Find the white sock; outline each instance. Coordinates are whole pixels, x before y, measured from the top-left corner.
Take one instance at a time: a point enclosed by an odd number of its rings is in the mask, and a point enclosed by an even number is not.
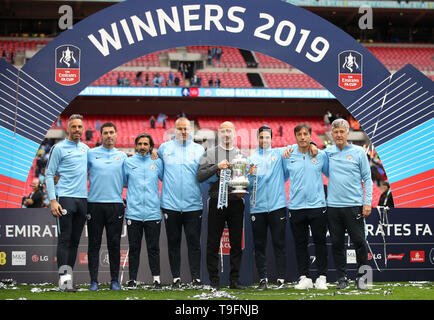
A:
[[[174,278],[173,281],[173,283],[177,282],[179,280],[180,282],[180,278],[178,277],[179,278]]]
[[[160,276],[153,276],[153,281],[155,282],[156,280],[159,284],[160,282]]]

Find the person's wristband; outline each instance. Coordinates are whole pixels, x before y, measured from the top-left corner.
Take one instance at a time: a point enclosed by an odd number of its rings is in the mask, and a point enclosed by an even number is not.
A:
[[[316,143],[312,141],[310,141],[310,145],[311,144],[317,147]]]

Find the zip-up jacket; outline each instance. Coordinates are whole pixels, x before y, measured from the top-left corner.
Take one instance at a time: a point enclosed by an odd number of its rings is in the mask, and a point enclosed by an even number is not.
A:
[[[184,143],[176,138],[166,142],[161,145],[158,150],[158,157],[163,160],[164,170],[161,200],[161,207],[164,209],[181,212],[186,212],[202,210],[203,206],[201,193],[199,183],[196,178],[200,160],[205,151],[201,145],[193,142],[191,138]]]
[[[255,208],[252,207],[252,194],[255,177],[254,175],[249,175],[249,189],[251,205],[250,214],[269,212],[286,207],[287,201],[285,186],[285,182],[288,180],[289,172],[286,167],[286,164],[282,156],[283,153],[286,148],[274,148],[262,149],[257,147],[255,152],[248,158],[250,164],[257,165],[257,186]]]
[[[49,200],[53,200],[57,197],[87,198],[87,154],[89,147],[85,144],[81,142],[76,143],[68,139],[64,139],[53,146],[51,150],[49,160],[46,171],[46,183]],[[55,175],[61,175],[56,185],[54,183],[54,179]]]
[[[103,146],[101,146],[90,149],[88,153],[89,187],[88,202],[105,203],[123,203],[122,194],[124,184],[123,163],[127,156],[124,152],[120,151],[116,148],[108,149]]]
[[[331,207],[345,207],[360,206],[364,204],[371,206],[373,185],[371,175],[370,165],[366,153],[362,147],[351,144],[344,147],[342,151],[335,145],[329,147],[324,150],[328,154],[329,166],[329,171],[330,175],[328,185],[327,205]],[[365,190],[363,190],[362,181],[364,182]]]
[[[326,203],[324,190],[322,173],[328,175],[328,159],[326,154],[323,150],[318,150],[318,154],[314,157],[311,156],[309,152],[303,153],[299,151],[298,145],[293,145],[294,149],[289,158],[285,160],[287,168],[289,171],[290,187],[288,208],[294,210],[326,207]]]
[[[127,200],[126,219],[130,219],[138,221],[146,221],[161,220],[161,213],[159,193],[159,179],[162,180],[163,176],[163,164],[161,159],[152,160],[149,154],[143,156],[137,153],[133,156],[128,158],[124,161],[124,180],[128,188],[127,191]]]

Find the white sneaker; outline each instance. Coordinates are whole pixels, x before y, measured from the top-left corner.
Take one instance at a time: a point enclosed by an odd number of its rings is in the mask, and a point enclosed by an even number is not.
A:
[[[301,276],[297,285],[294,286],[295,289],[302,290],[311,289],[313,288],[313,284],[311,279],[306,277],[307,276]]]
[[[327,285],[326,276],[322,275],[316,279],[314,286],[317,289],[322,290],[326,290],[328,289]]]

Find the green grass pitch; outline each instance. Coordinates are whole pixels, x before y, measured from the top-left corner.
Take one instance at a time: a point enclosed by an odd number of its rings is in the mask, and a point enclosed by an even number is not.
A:
[[[287,289],[279,289],[274,285],[270,284],[268,290],[258,291],[255,286],[248,287],[244,290],[232,290],[224,286],[219,291],[212,290],[208,285],[198,289],[194,289],[185,284],[181,289],[173,290],[168,286],[163,286],[163,290],[153,290],[150,285],[143,284],[134,289],[123,289],[119,291],[111,291],[108,285],[100,284],[100,291],[94,292],[88,291],[88,285],[79,285],[77,292],[60,292],[57,286],[50,284],[17,284],[13,282],[0,282],[0,300],[241,300],[359,300],[434,300],[434,282],[424,281],[415,281],[411,282],[399,282],[375,283],[367,290],[356,290],[353,282],[347,290],[335,290],[335,283],[329,283],[329,290],[297,290],[293,288],[293,284],[289,284]]]

